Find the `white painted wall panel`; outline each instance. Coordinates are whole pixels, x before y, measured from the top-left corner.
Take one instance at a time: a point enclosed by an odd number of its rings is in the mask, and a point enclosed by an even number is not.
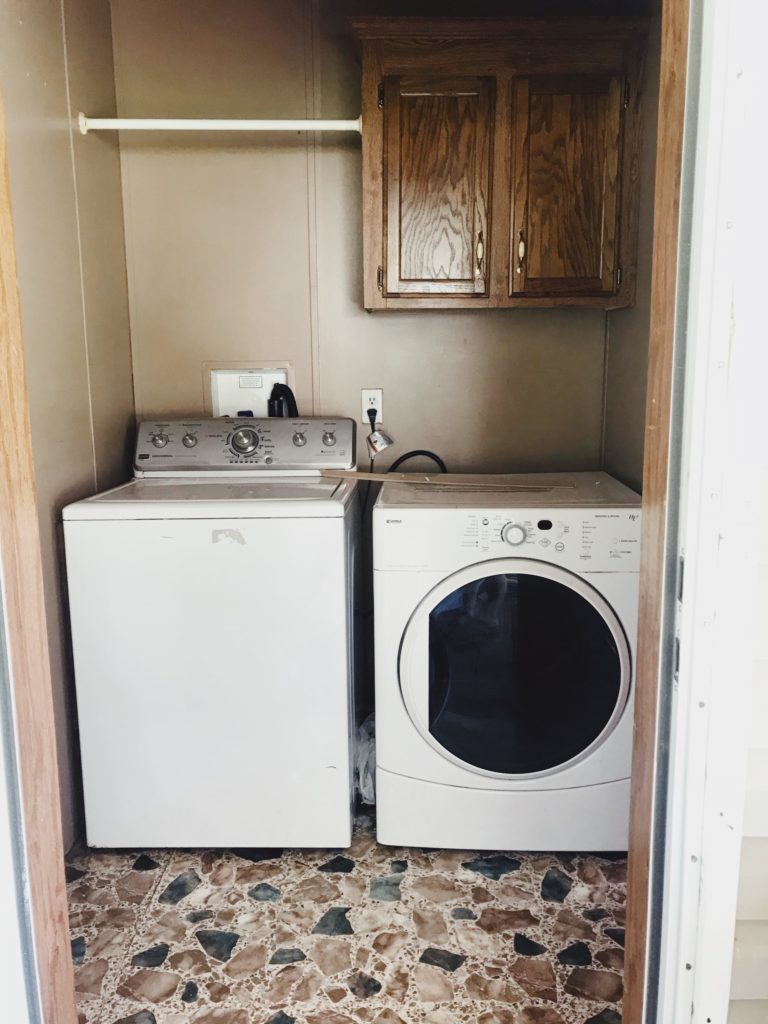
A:
[[[768,920],[768,839],[749,837],[743,840],[738,894],[737,917],[741,920]]]
[[[768,962],[768,921],[739,921],[736,926],[731,993],[732,999],[768,999],[768,972],[765,967]]]
[[[727,1024],[764,1024],[768,1019],[768,1000],[735,1000],[730,1003]]]
[[[768,750],[754,749],[749,752],[748,764],[747,787],[745,806],[743,831],[745,836],[759,836],[768,837]]]
[[[761,658],[754,665],[752,696],[752,714],[750,720],[750,730],[749,743],[751,748],[768,748],[768,659]],[[768,634],[768,622],[766,620],[765,633]],[[768,609],[768,600],[764,606]]]

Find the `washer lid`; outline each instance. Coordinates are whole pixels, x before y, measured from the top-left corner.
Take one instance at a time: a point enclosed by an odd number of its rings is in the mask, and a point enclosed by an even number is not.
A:
[[[218,479],[189,477],[135,479],[128,483],[65,507],[63,517],[65,521],[84,520],[121,520],[263,518],[322,518],[342,516],[355,488],[354,481],[336,481],[313,476],[256,480]]]

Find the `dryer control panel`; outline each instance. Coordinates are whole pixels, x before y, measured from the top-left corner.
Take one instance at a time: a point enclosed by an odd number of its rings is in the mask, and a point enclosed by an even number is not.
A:
[[[300,417],[296,418],[237,418],[166,420],[147,420],[140,423],[137,437],[134,467],[137,475],[216,474],[222,473],[259,475],[273,473],[313,474],[323,468],[355,469],[355,421],[345,418]]]
[[[374,511],[374,567],[431,570],[451,570],[486,559],[517,558],[537,560],[561,566],[576,572],[639,572],[641,528],[641,508],[493,508],[473,510],[451,508],[441,509],[399,509],[376,507]]]

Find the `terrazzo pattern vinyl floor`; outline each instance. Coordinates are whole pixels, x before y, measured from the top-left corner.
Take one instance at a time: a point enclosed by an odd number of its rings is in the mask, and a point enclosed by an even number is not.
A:
[[[626,865],[624,859],[594,856],[428,851],[377,846],[369,821],[362,821],[349,851],[214,851],[84,852],[68,862],[72,945],[81,1024],[397,1024],[620,1024],[621,1015]]]

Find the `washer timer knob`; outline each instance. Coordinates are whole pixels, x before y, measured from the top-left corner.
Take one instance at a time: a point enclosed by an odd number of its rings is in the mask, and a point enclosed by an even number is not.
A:
[[[182,442],[184,446],[188,448],[192,448],[196,446],[198,442],[197,436],[191,433],[186,433],[182,438]]]
[[[167,434],[159,432],[151,436],[153,437],[151,439],[153,445],[157,448],[163,448],[168,444],[169,438]]]
[[[527,534],[525,528],[518,524],[512,523],[508,523],[502,528],[501,535],[503,541],[513,546],[519,546],[526,540]]]
[[[292,441],[295,446],[300,447],[305,446],[307,442],[306,434],[297,430],[293,435]]]
[[[333,447],[336,443],[336,437],[335,432],[331,431],[325,431],[322,436],[322,441],[323,445],[327,447]]]
[[[234,451],[239,454],[246,455],[253,453],[258,447],[259,443],[259,436],[255,429],[248,427],[244,427],[235,431],[231,438],[231,446]]]

